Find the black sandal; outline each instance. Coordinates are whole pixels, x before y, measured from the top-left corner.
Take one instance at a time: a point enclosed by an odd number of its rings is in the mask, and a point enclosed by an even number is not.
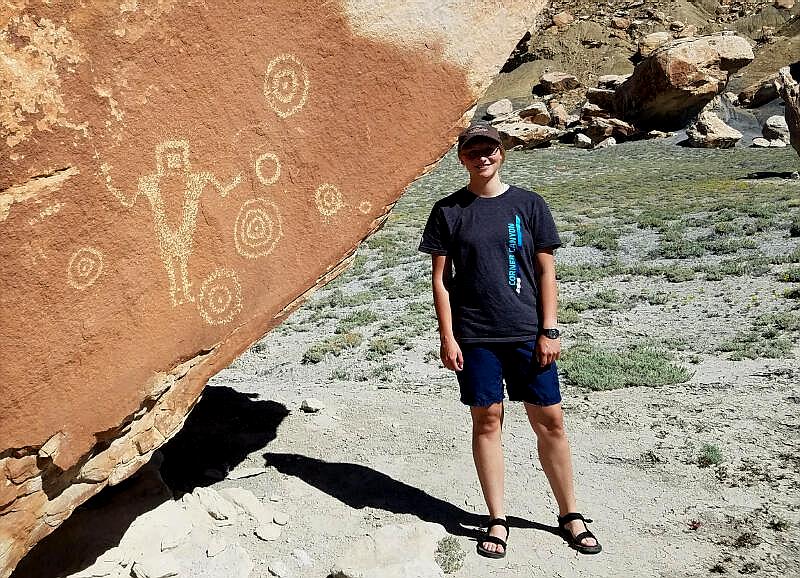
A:
[[[558,517],[558,525],[561,536],[567,541],[570,547],[583,554],[596,554],[601,552],[602,547],[594,534],[588,530],[587,524],[594,521],[584,517],[579,513],[569,513]],[[587,530],[574,536],[565,525],[573,520],[582,520]],[[581,543],[585,538],[593,538],[597,543],[593,546],[588,546]]]
[[[489,532],[493,526],[499,525],[504,527],[506,530],[506,541],[510,533],[509,526],[507,520],[500,518],[490,519],[487,525],[486,533],[479,541],[477,545],[477,553],[485,557],[496,559],[505,557],[507,549],[507,543],[500,538],[490,535]],[[481,546],[483,542],[490,542],[504,547],[502,552],[488,550]]]

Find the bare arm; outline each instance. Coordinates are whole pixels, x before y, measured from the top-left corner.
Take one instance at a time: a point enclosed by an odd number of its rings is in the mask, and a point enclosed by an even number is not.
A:
[[[450,279],[451,263],[448,257],[440,255],[432,255],[432,285],[434,304],[439,326],[440,344],[440,354],[442,362],[446,368],[459,372],[463,367],[463,359],[461,350],[453,335],[452,320],[452,314],[450,305],[449,292],[447,288],[447,283]]]
[[[557,310],[558,306],[555,261],[553,249],[543,249],[535,251],[534,258],[534,265],[539,291],[539,308],[541,315],[539,322],[541,329],[557,327]],[[559,339],[550,339],[540,334],[537,340],[536,352],[541,366],[545,366],[560,358],[561,347]]]

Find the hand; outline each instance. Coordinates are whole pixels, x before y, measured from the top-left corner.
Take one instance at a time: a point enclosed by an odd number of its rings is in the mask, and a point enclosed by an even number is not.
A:
[[[463,357],[462,352],[455,338],[451,336],[441,337],[440,356],[441,360],[445,368],[455,371],[461,371],[463,368]]]
[[[550,339],[543,335],[540,335],[537,340],[535,351],[536,358],[539,360],[540,367],[544,367],[556,360],[560,358],[560,354],[561,348],[560,339]]]

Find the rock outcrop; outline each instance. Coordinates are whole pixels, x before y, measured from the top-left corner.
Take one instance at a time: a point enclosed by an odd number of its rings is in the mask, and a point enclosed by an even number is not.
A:
[[[618,88],[614,96],[614,109],[617,116],[641,129],[673,130],[685,126],[689,119],[697,115],[707,103],[724,89],[730,75],[744,66],[753,59],[753,52],[746,39],[732,34],[722,33],[702,37],[678,39],[658,47],[647,58],[637,65],[631,77]]]
[[[2,278],[0,396],[0,577],[6,578],[23,555],[93,494],[132,475],[181,426],[209,378],[280,321],[313,291],[347,266],[359,242],[379,226],[405,186],[449,148],[473,104],[542,7],[544,2],[505,1],[502,18],[486,19],[497,3],[456,1],[445,4],[364,0],[191,4],[144,0],[121,3],[12,3],[0,10],[0,87],[0,214]]]
[[[703,111],[693,123],[689,125],[686,131],[689,146],[700,148],[731,148],[743,137],[742,133],[725,124],[714,112],[708,111]]]
[[[780,85],[779,92],[785,103],[785,118],[789,132],[790,142],[794,149],[800,154],[800,61],[791,66],[782,68],[779,72],[779,79]]]

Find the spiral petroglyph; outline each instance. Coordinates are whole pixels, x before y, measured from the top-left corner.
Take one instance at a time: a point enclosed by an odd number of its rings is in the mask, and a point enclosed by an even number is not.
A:
[[[281,173],[281,166],[279,158],[275,154],[267,152],[259,156],[255,162],[255,172],[258,179],[263,185],[268,186],[275,184],[279,180]],[[270,171],[265,175],[265,169]]]
[[[89,247],[85,247],[76,251],[70,259],[67,269],[67,280],[69,285],[75,289],[80,290],[84,290],[93,284],[101,274],[103,267],[103,255],[99,250]]]
[[[234,238],[237,251],[241,256],[251,259],[265,256],[272,252],[283,235],[281,218],[277,207],[273,203],[260,199],[250,199],[243,204],[236,219],[234,231]]]
[[[271,108],[282,118],[286,118],[296,113],[303,108],[307,101],[309,89],[309,80],[306,68],[297,58],[289,54],[284,54],[276,57],[269,62],[265,75],[264,90],[264,95]]]
[[[228,323],[242,311],[242,300],[241,287],[235,272],[225,269],[217,269],[203,282],[197,300],[198,311],[205,322],[211,325],[219,325]]]
[[[315,192],[315,202],[318,209],[321,214],[329,217],[335,215],[344,205],[341,193],[337,187],[329,183],[325,183],[317,188]]]
[[[364,200],[358,206],[358,211],[365,215],[371,212],[372,208],[372,204],[369,200]]]

